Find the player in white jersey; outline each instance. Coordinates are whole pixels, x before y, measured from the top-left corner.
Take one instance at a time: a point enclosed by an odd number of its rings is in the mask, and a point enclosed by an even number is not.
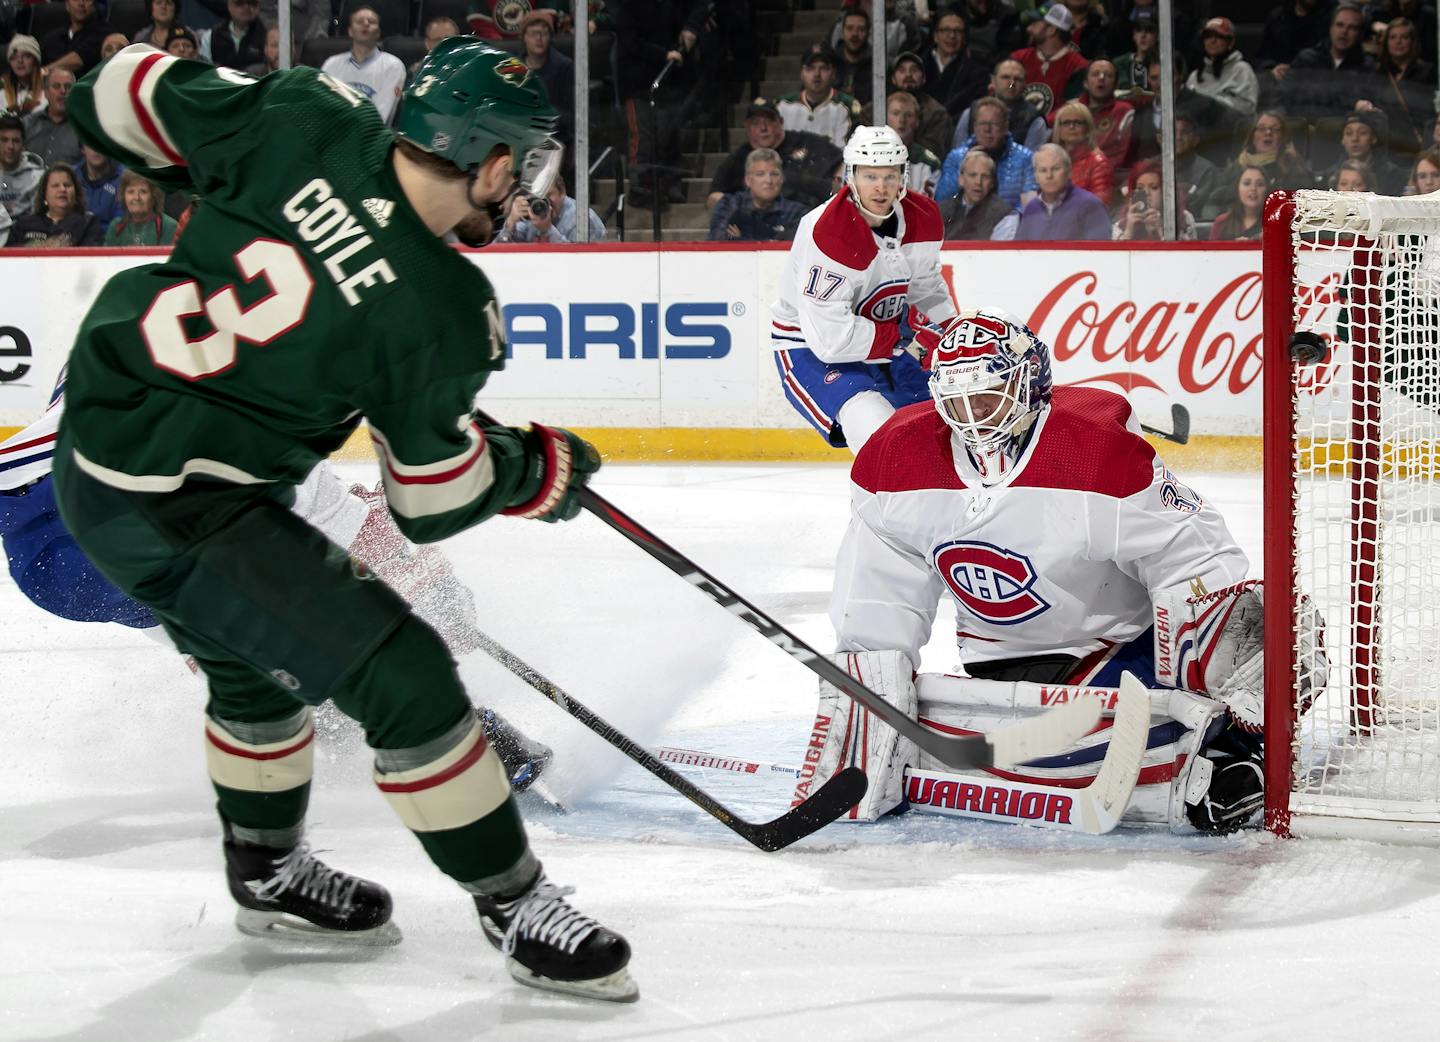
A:
[[[938,268],[943,225],[935,202],[905,190],[909,150],[890,127],[859,127],[854,131],[844,149],[845,183],[840,192],[802,218],[780,279],[779,296],[772,308],[772,342],[784,393],[803,418],[835,447],[849,446],[855,453],[898,407],[927,398],[925,376],[916,358],[902,347],[906,331],[954,317],[955,308]]]
[[[163,645],[172,646],[150,610],[115,587],[89,560],[65,528],[56,505],[50,478],[57,430],[63,410],[65,373],[63,369],[46,411],[34,423],[0,443],[0,536],[10,573],[19,590],[37,606],[61,618],[84,622],[112,622],[139,630]],[[405,539],[393,522],[381,491],[346,485],[328,464],[322,461],[297,488],[292,510],[368,567],[409,602],[420,617],[438,632],[455,658],[480,648],[473,592],[459,578],[438,545],[417,546]],[[518,792],[535,780],[551,758],[549,748],[525,735],[487,707],[479,711],[487,739],[502,759]]]
[[[1128,401],[1108,390],[1052,386],[1048,348],[1020,321],[1000,311],[966,311],[938,332],[916,337],[930,346],[932,402],[903,409],[867,442],[852,469],[852,518],[840,551],[830,609],[843,665],[866,672],[904,709],[954,731],[986,730],[983,708],[938,710],[925,703],[944,688],[944,677],[922,677],[918,690],[911,681],[942,596],[948,592],[956,606],[958,647],[966,672],[979,679],[1111,687],[1129,670],[1151,690],[1181,689],[1159,698],[1137,794],[1148,787],[1172,822],[1183,814],[1197,828],[1222,831],[1247,823],[1261,803],[1260,728],[1261,590],[1245,579],[1249,564],[1214,505],[1177,479],[1142,436]],[[925,757],[873,720],[869,749],[839,750],[836,764],[869,757],[873,816],[899,804],[899,775],[907,763],[925,768]],[[1097,771],[1107,744],[1104,730],[1059,756],[1029,763],[1007,777],[1049,784],[1085,784]],[[822,686],[822,715],[852,712]]]

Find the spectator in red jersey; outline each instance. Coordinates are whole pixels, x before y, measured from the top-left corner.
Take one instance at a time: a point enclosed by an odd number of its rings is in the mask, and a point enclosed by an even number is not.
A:
[[[1056,114],[1053,141],[1067,150],[1072,162],[1070,178],[1075,185],[1088,191],[1108,207],[1114,192],[1115,169],[1108,157],[1096,147],[1095,124],[1089,108],[1080,101],[1072,101],[1062,106]]]
[[[1094,120],[1096,145],[1118,170],[1127,167],[1131,158],[1134,109],[1130,102],[1118,100],[1115,95],[1117,78],[1115,65],[1107,59],[1100,59],[1090,64],[1085,76],[1085,90],[1079,100],[1087,106]]]
[[[1217,217],[1212,226],[1210,236],[1211,241],[1230,240],[1257,240],[1261,237],[1264,203],[1272,185],[1265,168],[1257,165],[1248,165],[1241,168],[1231,188],[1231,203],[1228,209]]]
[[[1017,50],[1011,55],[1025,67],[1027,86],[1041,83],[1049,93],[1050,101],[1044,112],[1048,116],[1065,101],[1079,94],[1088,63],[1071,41],[1073,18],[1064,4],[1056,3],[1051,5],[1041,18],[1031,22],[1026,29],[1031,46]]]
[[[1127,188],[1127,200],[1114,227],[1114,239],[1127,241],[1158,240],[1163,238],[1162,182],[1161,163],[1157,160],[1146,160],[1131,171]],[[1193,241],[1198,237],[1194,217],[1188,210],[1183,188],[1176,190],[1176,241]]]

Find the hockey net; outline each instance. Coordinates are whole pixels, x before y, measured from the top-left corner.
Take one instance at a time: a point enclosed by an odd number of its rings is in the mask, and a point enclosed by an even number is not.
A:
[[[1267,719],[1267,825],[1278,832],[1440,837],[1440,469],[1440,197],[1387,198],[1361,194],[1303,191],[1270,198],[1265,229],[1265,432]],[[1309,595],[1323,620],[1327,663],[1319,668],[1300,654],[1301,595]],[[1307,687],[1317,692],[1307,708],[1301,695]],[[1321,339],[1329,351],[1305,351]]]

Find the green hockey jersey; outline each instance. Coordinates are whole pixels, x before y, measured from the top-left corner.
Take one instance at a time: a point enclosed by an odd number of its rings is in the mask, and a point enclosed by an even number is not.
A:
[[[135,46],[123,50],[74,86],[69,115],[86,143],[169,186],[197,191],[202,201],[167,261],[126,270],[107,283],[83,323],[71,356],[63,431],[79,466],[101,482],[132,491],[166,492],[193,476],[243,483],[300,482],[316,462],[338,449],[364,416],[380,458],[389,503],[403,531],[419,541],[440,538],[515,503],[524,474],[522,436],[508,428],[481,429],[472,419],[473,400],[489,373],[503,367],[505,346],[493,289],[480,271],[429,231],[406,200],[389,161],[394,141],[367,100],[321,73],[304,67],[259,79]]]

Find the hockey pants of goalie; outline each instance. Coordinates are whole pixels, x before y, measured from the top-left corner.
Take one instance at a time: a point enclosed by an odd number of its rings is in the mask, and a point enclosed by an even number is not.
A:
[[[149,607],[179,649],[194,656],[209,682],[204,741],[219,811],[240,841],[278,847],[293,845],[303,833],[313,762],[312,708],[327,700],[360,723],[375,754],[375,784],[440,869],[473,893],[511,893],[528,883],[538,871],[500,759],[488,746],[447,649],[435,631],[413,616],[404,600],[288,509],[289,487],[192,480],[170,493],[129,493],[98,482],[76,466],[62,434],[54,474],[61,513],[82,549],[117,587]]]
[[[1209,774],[1191,775],[1198,753],[1227,729],[1223,706],[1206,697],[1159,687],[1155,678],[1152,634],[1148,630],[1135,639],[1081,659],[1061,654],[975,665],[971,674],[978,679],[995,681],[993,701],[977,697],[974,687],[942,674],[920,674],[911,685],[899,652],[846,653],[835,656],[835,662],[928,728],[950,735],[984,734],[1050,707],[1020,700],[1011,693],[1010,681],[1117,688],[1122,672],[1132,672],[1152,693],[1152,719],[1140,772],[1123,820],[1166,824],[1188,829],[1185,806]],[[1109,721],[1068,749],[1023,765],[972,772],[955,771],[899,738],[834,689],[822,684],[821,709],[806,758],[818,767],[812,782],[801,781],[800,799],[842,765],[859,764],[872,774],[872,786],[864,801],[846,816],[849,820],[870,820],[907,802],[928,802],[934,791],[912,781],[902,792],[900,768],[907,762],[923,770],[972,775],[996,787],[1008,780],[1063,788],[1087,785],[1098,773],[1109,747]]]

